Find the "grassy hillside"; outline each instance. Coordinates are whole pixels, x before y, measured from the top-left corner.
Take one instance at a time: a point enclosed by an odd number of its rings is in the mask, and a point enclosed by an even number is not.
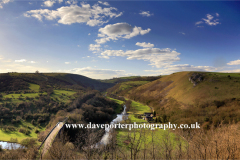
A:
[[[3,91],[14,91],[28,89],[30,87],[28,83],[37,84],[41,86],[42,85],[49,85],[53,87],[56,87],[61,88],[64,86],[65,88],[69,88],[74,89],[72,88],[78,89],[89,88],[98,90],[102,91],[107,89],[108,88],[113,86],[114,85],[110,83],[106,83],[96,80],[80,75],[63,73],[3,73],[1,74],[0,75],[0,92]]]
[[[236,122],[240,121],[240,73],[230,73],[232,74],[224,73],[196,72],[179,72],[161,78],[152,82],[133,88],[124,94],[118,93],[118,94],[143,103],[153,107],[159,117],[158,119],[163,122],[168,121],[179,123],[189,123],[197,121],[204,125],[202,126],[208,128],[212,124],[217,127],[221,122],[226,123]],[[113,93],[117,90],[116,88]]]
[[[199,103],[204,103],[209,101],[218,100],[220,101],[231,98],[240,98],[240,75],[237,73],[233,74],[219,73],[199,73],[203,76],[203,81],[199,82],[194,88],[193,84],[188,80],[194,72],[178,72],[180,73],[175,73],[168,76],[165,76],[160,79],[150,83],[144,85],[139,87],[132,91],[133,94],[140,92],[142,97],[149,97],[162,98],[160,97],[169,98],[173,98],[179,102],[186,104],[194,104],[198,101],[202,101]],[[227,76],[230,75],[230,77]]]
[[[133,81],[152,81],[160,78],[162,76],[132,76],[128,77],[123,77],[115,78],[111,79],[101,80],[101,82],[109,83],[113,83],[117,84],[122,82]]]
[[[60,73],[5,73],[0,75],[0,140],[8,141],[12,138],[16,138],[20,141],[25,138],[37,138],[37,132],[44,130],[46,126],[49,131],[50,126],[57,124],[55,123],[48,124],[53,119],[59,120],[59,117],[55,117],[59,111],[64,110],[66,114],[59,116],[64,118],[68,112],[72,111],[80,106],[84,103],[89,103],[90,109],[96,102],[96,107],[102,104],[102,108],[99,107],[99,113],[91,116],[104,114],[106,112],[113,113],[112,109],[106,109],[108,101],[99,102],[99,98],[92,98],[96,95],[101,96],[96,90],[94,92],[92,89],[104,90],[109,87],[113,86],[113,84],[105,83],[79,75]],[[111,116],[106,114],[104,119],[111,119]],[[81,99],[79,104],[74,101]],[[89,102],[85,101],[89,100]]]
[[[115,83],[116,85],[108,89],[107,91],[112,94],[125,95],[131,92],[128,92],[132,90],[132,89],[140,86],[153,81],[158,79],[162,77],[160,76],[156,76],[144,77],[140,77],[135,76],[131,77],[124,77],[107,80],[103,80],[107,82]]]

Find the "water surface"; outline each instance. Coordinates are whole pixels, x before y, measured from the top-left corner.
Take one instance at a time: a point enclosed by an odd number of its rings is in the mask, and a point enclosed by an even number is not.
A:
[[[25,148],[23,146],[17,143],[12,143],[8,142],[0,141],[0,145],[2,146],[2,149],[12,149]]]

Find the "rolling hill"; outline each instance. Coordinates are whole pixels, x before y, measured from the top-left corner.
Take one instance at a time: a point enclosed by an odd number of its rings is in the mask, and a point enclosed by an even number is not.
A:
[[[111,83],[106,83],[96,80],[80,75],[63,73],[62,73],[4,73],[0,74],[0,92],[3,91],[16,91],[20,89],[28,89],[29,87],[28,83],[31,83],[40,85],[44,83],[46,85],[61,87],[65,87],[82,89],[85,88],[89,88],[102,91],[107,89],[108,88],[113,86],[113,84]]]

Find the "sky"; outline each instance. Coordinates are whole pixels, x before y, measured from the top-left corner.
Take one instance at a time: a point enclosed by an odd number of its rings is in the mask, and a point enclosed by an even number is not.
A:
[[[97,79],[107,79],[115,77],[132,76],[143,76],[166,75],[176,72],[187,71],[230,72],[240,72],[240,1],[126,1],[92,1],[48,0],[39,1],[15,0],[0,0],[0,73],[13,72],[24,72],[31,73],[36,71],[43,72],[62,72],[78,74]]]

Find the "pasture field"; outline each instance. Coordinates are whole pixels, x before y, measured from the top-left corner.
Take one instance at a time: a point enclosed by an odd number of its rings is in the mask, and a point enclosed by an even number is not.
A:
[[[162,143],[164,140],[168,139],[174,146],[175,147],[178,143],[182,143],[184,147],[184,145],[188,144],[182,139],[177,139],[176,135],[168,130],[158,129],[153,130],[149,129],[145,128],[147,129],[137,129],[129,131],[129,129],[116,129],[117,133],[117,144],[122,147],[129,149],[129,136],[136,139],[140,139],[141,148],[143,149],[145,145],[146,146],[150,146],[152,143],[152,138],[154,138],[154,143],[158,144],[158,145]],[[128,113],[128,118],[125,122],[131,124],[135,122],[138,124],[143,123],[148,123],[147,121],[139,118],[135,118],[134,114],[142,114],[145,112],[149,112],[152,110],[147,106],[135,101],[132,101],[132,106],[129,112]],[[122,105],[124,102],[119,100],[108,97],[106,97],[113,100],[118,103]]]
[[[45,128],[40,126],[35,126],[30,123],[25,121],[21,121],[21,124],[15,125],[13,126],[18,130],[15,131],[11,131],[13,132],[7,131],[5,131],[1,129],[0,132],[0,141],[10,141],[11,138],[17,138],[18,142],[19,142],[24,139],[27,138],[37,138],[37,133],[35,133],[35,130],[41,131],[45,130]],[[21,127],[26,128],[28,128],[28,130],[30,130],[31,133],[28,135],[27,135],[23,133],[19,132],[18,129],[23,128]],[[29,128],[27,127],[31,127]]]

